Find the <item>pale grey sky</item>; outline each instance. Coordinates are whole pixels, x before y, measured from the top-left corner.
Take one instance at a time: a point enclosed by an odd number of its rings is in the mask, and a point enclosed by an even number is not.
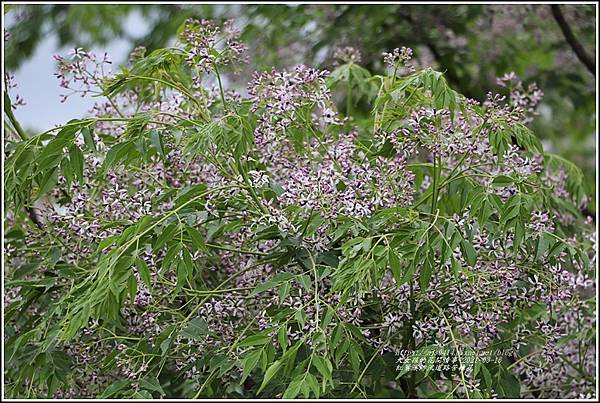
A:
[[[19,70],[13,73],[18,87],[12,90],[14,94],[19,94],[24,100],[27,105],[17,107],[15,115],[25,129],[36,131],[42,131],[66,122],[70,119],[84,117],[96,101],[91,97],[82,98],[77,95],[71,97],[64,103],[60,103],[59,95],[65,92],[59,86],[59,82],[54,75],[56,63],[52,55],[57,54],[66,55],[71,48],[65,47],[59,49],[56,35],[52,34],[42,41],[36,49],[34,55],[20,66]],[[124,61],[132,45],[128,40],[117,39],[102,47],[90,49],[100,55],[107,51],[113,63],[113,72],[120,62]],[[132,37],[139,37],[146,34],[149,26],[138,12],[132,12],[125,21],[125,28]]]

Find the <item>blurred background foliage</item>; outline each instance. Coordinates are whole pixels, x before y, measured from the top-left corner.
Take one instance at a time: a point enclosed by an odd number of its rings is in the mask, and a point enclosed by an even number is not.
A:
[[[404,46],[413,47],[418,64],[431,66],[444,72],[453,87],[468,96],[482,101],[488,91],[500,91],[495,78],[513,71],[527,83],[536,82],[545,94],[539,109],[540,115],[530,124],[544,144],[545,149],[571,159],[585,171],[589,193],[595,194],[596,166],[596,95],[595,70],[582,62],[567,39],[549,5],[417,5],[395,4],[373,5],[238,5],[99,4],[61,5],[42,4],[38,5],[5,5],[5,12],[11,15],[6,28],[11,40],[5,40],[5,67],[11,72],[35,53],[36,47],[45,36],[55,33],[61,46],[82,47],[101,46],[117,38],[131,42],[131,49],[142,44],[149,51],[169,44],[174,40],[177,29],[188,17],[220,19],[235,18],[242,31],[242,38],[250,48],[250,65],[237,77],[248,78],[251,70],[291,66],[298,63],[331,69],[333,49],[338,46],[353,46],[361,50],[363,66],[376,73],[383,70],[381,52]],[[596,56],[596,5],[578,5],[566,4],[560,6],[560,11],[577,42],[593,61]],[[138,13],[147,25],[146,34],[139,37],[129,37],[126,25],[130,13]]]

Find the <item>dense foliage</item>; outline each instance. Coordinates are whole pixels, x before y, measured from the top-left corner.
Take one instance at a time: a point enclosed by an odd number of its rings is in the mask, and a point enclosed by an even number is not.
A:
[[[331,72],[301,65],[255,72],[242,95],[223,86],[223,72],[241,68],[250,56],[233,21],[222,23],[189,19],[178,29],[176,45],[148,52],[137,47],[126,66],[111,74],[109,59],[78,48],[56,59],[65,101],[74,94],[101,96],[91,115],[29,137],[13,116],[10,93],[5,92],[4,234],[5,290],[5,392],[8,397],[102,397],[113,398],[188,397],[470,397],[593,397],[595,388],[595,222],[583,213],[589,202],[581,170],[568,160],[546,151],[529,126],[542,94],[535,84],[525,84],[513,73],[498,78],[503,94],[488,93],[482,103],[455,91],[440,71],[414,66],[411,48],[402,47],[382,54],[386,74],[375,75],[361,65],[361,54],[351,46],[336,49],[337,67]],[[438,366],[421,365],[412,358],[439,358]]]
[[[497,91],[495,78],[513,71],[525,81],[537,83],[546,93],[538,109],[542,112],[530,124],[547,150],[573,161],[585,171],[588,194],[593,198],[595,194],[596,86],[594,70],[580,60],[557,21],[553,7],[557,7],[579,48],[594,63],[596,41],[596,5],[592,4],[415,4],[304,4],[300,5],[254,4],[238,5],[216,4],[53,4],[5,5],[7,34],[5,66],[12,72],[39,48],[55,41],[61,46],[90,48],[103,46],[114,39],[134,47],[142,45],[150,51],[170,45],[178,27],[188,18],[236,19],[240,23],[241,37],[254,55],[238,81],[235,76],[228,77],[243,89],[252,70],[292,68],[299,63],[330,70],[334,48],[351,45],[362,52],[362,66],[379,73],[383,66],[380,54],[401,44],[414,50],[413,61],[420,67],[432,67],[444,73],[450,85],[460,93],[483,103],[488,91]],[[370,113],[370,104],[356,104],[357,113]],[[127,55],[115,55],[115,62],[121,63]],[[589,209],[594,213],[595,202],[590,204]]]

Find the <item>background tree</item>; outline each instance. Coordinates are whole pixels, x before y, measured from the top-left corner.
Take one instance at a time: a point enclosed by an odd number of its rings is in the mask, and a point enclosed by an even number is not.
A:
[[[128,39],[133,47],[143,44],[149,52],[172,41],[177,28],[189,17],[220,19],[235,17],[242,26],[242,38],[258,56],[248,70],[287,67],[302,61],[320,68],[331,67],[331,55],[334,47],[341,44],[351,45],[361,49],[364,67],[379,72],[383,67],[380,61],[381,52],[400,46],[411,46],[415,51],[415,56],[422,65],[432,65],[444,72],[450,84],[469,97],[483,101],[487,92],[496,88],[496,78],[513,71],[527,83],[535,81],[545,94],[540,109],[542,113],[530,124],[551,150],[574,161],[587,173],[589,193],[594,194],[595,174],[595,77],[589,66],[582,62],[578,52],[595,59],[595,5],[556,5],[553,12],[548,5],[303,5],[296,6],[279,5],[55,5],[6,5],[5,10],[12,16],[7,27],[11,40],[6,43],[5,67],[13,71],[34,52],[41,39],[52,32],[57,34],[60,46],[85,47],[104,44],[115,38]],[[137,38],[127,38],[124,22],[133,11],[140,13],[149,26],[147,35]],[[565,28],[571,33],[565,37]],[[562,16],[557,24],[556,15]]]

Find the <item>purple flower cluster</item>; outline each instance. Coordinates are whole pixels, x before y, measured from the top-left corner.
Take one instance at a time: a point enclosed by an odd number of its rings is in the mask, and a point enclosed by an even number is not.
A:
[[[330,144],[322,161],[315,164],[307,161],[292,172],[283,185],[285,191],[280,198],[283,205],[298,205],[309,210],[314,209],[320,211],[324,217],[334,219],[340,214],[358,218],[369,216],[378,208],[385,208],[408,205],[412,200],[414,174],[406,169],[406,158],[399,154],[394,158],[389,159],[381,157],[371,163],[364,160],[356,151],[355,140],[356,133],[341,135],[339,140]]]
[[[354,47],[348,46],[343,47],[339,47],[334,50],[333,57],[337,63],[343,63],[341,64],[350,63],[359,64],[362,60],[360,51]]]
[[[382,54],[384,58],[384,63],[391,69],[397,72],[402,68],[406,68],[410,72],[414,72],[414,67],[409,63],[412,58],[413,52],[412,48],[403,47],[399,48],[395,48],[392,52],[385,52]]]
[[[497,83],[502,87],[507,88],[509,92],[508,97],[497,94],[488,93],[485,101],[483,105],[491,118],[490,121],[506,121],[509,125],[516,122],[529,123],[537,113],[536,108],[543,96],[543,93],[534,82],[525,88],[521,80],[513,73],[509,73],[502,77],[497,79]]]
[[[255,73],[253,80],[248,89],[252,106],[251,110],[255,112],[262,109],[255,132],[255,142],[258,146],[262,146],[280,137],[293,125],[311,122],[309,114],[315,106],[319,111],[324,122],[331,124],[338,124],[330,94],[324,78],[328,75],[328,71],[321,71],[301,65],[297,65],[292,72],[286,71],[277,72],[274,68],[269,72]]]
[[[412,112],[410,116],[406,121],[406,127],[394,131],[386,136],[399,152],[403,152],[408,155],[417,152],[416,148],[417,144],[426,148],[431,154],[435,154],[451,161],[452,157],[467,155],[471,161],[482,158],[490,154],[489,145],[486,134],[475,130],[478,124],[482,124],[482,118],[474,114],[466,115],[458,112],[453,118],[447,109],[435,109],[423,107]]]
[[[542,211],[534,211],[531,216],[530,222],[527,226],[532,230],[532,232],[538,236],[542,235],[545,232],[551,232],[555,229],[550,218],[548,212]]]
[[[510,105],[514,108],[514,112],[523,116],[524,116],[523,122],[529,122],[536,113],[537,115],[536,108],[543,96],[543,91],[538,88],[536,83],[532,83],[525,87],[522,81],[518,78],[514,72],[510,72],[497,79],[497,84],[508,89],[509,93]]]
[[[17,86],[17,84],[13,75],[7,72],[5,72],[5,81],[6,89],[9,93],[11,89],[18,87]],[[11,105],[13,109],[15,109],[20,106],[25,106],[26,104],[23,98],[18,94],[16,94],[14,100],[11,100]]]
[[[207,19],[199,20],[190,18],[186,22],[183,30],[180,35],[180,39],[184,46],[186,51],[185,58],[188,65],[202,73],[207,73],[214,71],[215,65],[225,66],[246,61],[244,54],[247,48],[244,44],[239,41],[239,30],[236,29],[233,21],[229,20],[224,23],[223,30]]]
[[[89,94],[96,94],[101,93],[101,82],[111,73],[110,66],[112,63],[108,57],[108,53],[104,53],[103,57],[99,58],[95,53],[86,51],[81,48],[74,48],[69,53],[70,57],[66,58],[56,54],[54,57],[58,64],[58,72],[54,74],[60,82],[60,87],[70,91],[70,92],[61,95],[61,102],[65,102],[71,95],[78,93],[83,97]]]
[[[503,157],[505,168],[502,173],[509,174],[515,174],[524,178],[534,174],[542,173],[543,167],[543,154],[536,154],[531,157],[523,154],[521,150],[517,146],[510,144]]]

